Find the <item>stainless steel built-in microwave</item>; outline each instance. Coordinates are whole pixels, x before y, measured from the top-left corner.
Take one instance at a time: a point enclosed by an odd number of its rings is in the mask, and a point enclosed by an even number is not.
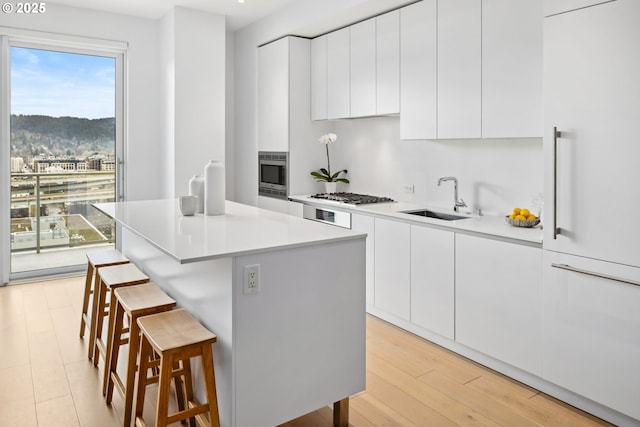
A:
[[[258,156],[259,170],[259,184],[258,191],[259,195],[286,199],[288,195],[288,152],[264,152],[260,151]]]

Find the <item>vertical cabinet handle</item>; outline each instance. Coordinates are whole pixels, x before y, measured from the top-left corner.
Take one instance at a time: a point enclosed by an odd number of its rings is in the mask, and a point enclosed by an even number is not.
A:
[[[558,180],[557,176],[558,168],[558,150],[557,152],[558,140],[561,136],[561,132],[557,130],[557,127],[554,127],[553,130],[553,239],[556,240],[559,233],[561,233],[561,229],[557,225],[557,194]]]

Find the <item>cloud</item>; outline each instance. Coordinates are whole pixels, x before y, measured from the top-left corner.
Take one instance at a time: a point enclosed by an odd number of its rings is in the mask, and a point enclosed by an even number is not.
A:
[[[89,118],[115,117],[115,62],[113,58],[13,47],[11,51],[11,114],[36,114],[57,117],[65,116]]]

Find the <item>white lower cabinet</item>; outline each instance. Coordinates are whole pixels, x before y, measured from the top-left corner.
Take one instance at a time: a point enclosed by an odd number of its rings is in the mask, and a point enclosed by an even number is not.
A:
[[[285,214],[289,214],[289,202],[285,199],[271,198],[273,197],[258,196],[257,207]]]
[[[456,266],[455,315],[455,337],[458,342],[507,363],[536,375],[541,375],[542,287],[542,249],[472,236],[456,234],[455,245]]]
[[[548,251],[544,251],[544,327],[543,378],[547,380],[634,418],[640,421],[640,287],[622,281],[595,276],[590,273],[640,282],[640,269],[622,265]]]
[[[375,218],[375,256],[374,279],[374,304],[376,308],[407,321],[410,321],[410,225],[406,223],[378,218]]]
[[[375,223],[373,217],[356,214],[352,214],[351,220],[352,224],[352,229],[355,231],[367,233],[366,246],[366,305],[367,309],[374,305],[374,262],[375,240]]]
[[[454,232],[420,226],[411,225],[411,323],[446,337],[453,340],[454,336],[455,281],[454,274]]]

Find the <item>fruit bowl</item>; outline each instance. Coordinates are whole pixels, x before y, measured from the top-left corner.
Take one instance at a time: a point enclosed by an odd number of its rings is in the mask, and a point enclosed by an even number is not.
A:
[[[537,218],[534,220],[518,220],[509,218],[509,216],[506,216],[506,219],[507,223],[513,226],[518,227],[530,228],[535,226],[539,224],[541,219]]]

